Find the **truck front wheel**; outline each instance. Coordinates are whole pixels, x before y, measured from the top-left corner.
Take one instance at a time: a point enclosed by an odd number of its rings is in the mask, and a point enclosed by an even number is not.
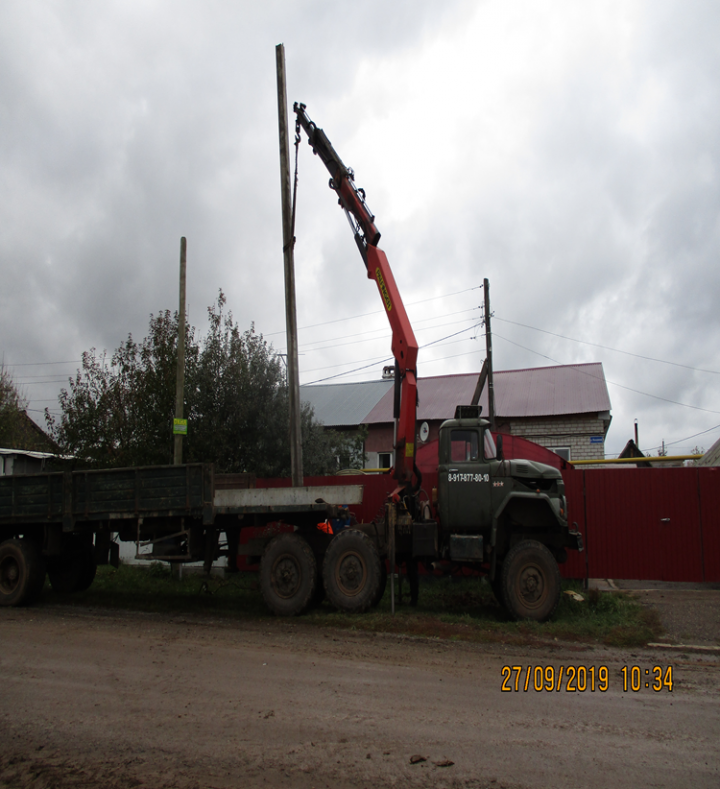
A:
[[[544,621],[551,617],[557,607],[560,596],[560,575],[556,561],[546,546],[534,540],[526,540],[519,543],[512,548],[503,562],[502,579],[503,603],[511,615],[516,619],[527,619],[537,621]]]
[[[0,544],[0,605],[7,606],[18,606],[30,603],[40,594],[45,580],[45,562],[41,554],[31,542],[21,539],[11,539]]]
[[[339,610],[350,613],[361,613],[371,607],[376,600],[382,577],[381,562],[376,548],[370,537],[357,529],[345,529],[335,536],[327,550],[323,567],[323,575],[325,588],[328,599]]]
[[[265,603],[272,612],[281,616],[295,616],[303,612],[310,604],[316,591],[318,581],[316,560],[312,550],[306,541],[296,534],[287,533],[278,535],[269,542],[263,554],[260,569],[260,584]]]

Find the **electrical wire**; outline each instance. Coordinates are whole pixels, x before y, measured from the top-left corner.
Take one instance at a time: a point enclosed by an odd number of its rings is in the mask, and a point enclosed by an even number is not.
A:
[[[305,355],[320,351],[350,346],[365,343],[383,341],[389,341],[393,335],[385,328],[381,330],[371,330],[362,334],[370,334],[379,331],[384,331],[385,333],[375,337],[353,340],[344,343],[340,343],[333,341],[327,344],[314,347],[302,344],[302,355]],[[439,328],[460,324],[471,320],[474,326],[479,326],[478,322],[474,319],[470,318],[465,318],[460,320],[443,323],[418,329],[416,333],[418,334]],[[285,351],[277,351],[278,355],[285,355]],[[360,336],[358,335],[346,335],[345,337]],[[314,368],[317,369],[327,369],[325,368]],[[474,310],[466,310],[469,312]]]
[[[324,321],[320,323],[299,327],[298,331],[330,325],[335,323],[367,317],[375,315],[384,314],[384,310],[380,309],[367,313],[335,319],[330,321]],[[405,306],[409,307],[444,298],[447,298],[469,292],[484,287],[480,285],[454,292],[435,296],[409,303]],[[280,334],[284,334],[286,330],[280,330],[273,332],[263,334],[264,338]]]
[[[72,364],[81,363],[82,359],[78,360],[61,361],[51,362],[44,362],[26,363],[10,364],[4,365],[7,367],[13,367],[38,366],[51,365],[68,364]]]
[[[685,438],[676,441],[666,442],[665,446],[671,446],[684,443],[707,433],[711,432],[720,428],[720,423],[718,425]]]
[[[394,361],[393,356],[382,359],[376,359],[369,364],[358,367],[352,370],[341,373],[304,384],[305,386],[323,382],[364,370],[377,364]],[[466,332],[477,328],[477,323],[472,326],[447,336],[426,344],[419,346],[419,350],[421,350],[437,344]],[[321,369],[329,369],[338,365],[331,365],[327,368],[318,368],[306,372],[318,371]],[[450,359],[455,357],[446,357]]]
[[[602,380],[612,385],[634,393],[649,397],[669,403],[704,412],[714,414],[720,414],[720,411],[717,411],[676,401],[656,395],[631,388],[610,380],[596,376],[584,370],[578,370],[582,373],[598,380]],[[501,339],[522,349],[540,356],[559,365],[565,366],[565,364],[553,358],[504,337],[493,332],[495,338]]]
[[[518,326],[540,332],[570,341],[619,353],[642,359],[665,364],[679,367],[693,371],[720,375],[720,371],[704,369],[670,361],[646,356],[611,347],[574,338],[552,332],[525,324],[499,317],[493,314],[493,319],[506,323]]]

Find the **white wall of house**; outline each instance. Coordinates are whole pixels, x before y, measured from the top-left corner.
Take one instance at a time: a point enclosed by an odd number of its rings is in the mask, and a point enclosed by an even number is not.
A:
[[[538,418],[508,419],[508,424],[502,428],[510,433],[527,439],[550,449],[568,448],[570,456],[568,460],[603,460],[605,456],[605,441],[606,423],[599,415],[586,414],[586,415]]]

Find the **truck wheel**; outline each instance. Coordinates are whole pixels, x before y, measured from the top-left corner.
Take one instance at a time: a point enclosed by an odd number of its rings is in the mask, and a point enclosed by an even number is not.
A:
[[[50,561],[48,567],[48,575],[53,591],[59,594],[70,594],[87,590],[94,581],[97,569],[93,545],[83,543],[74,547],[72,551],[66,552]]]
[[[303,612],[310,604],[316,591],[317,583],[317,566],[314,554],[307,542],[296,534],[288,533],[278,535],[269,542],[263,554],[260,567],[260,581],[262,594],[268,608],[277,615],[286,616],[294,616]]]
[[[45,562],[42,556],[35,546],[27,540],[12,539],[0,544],[0,605],[7,606],[18,606],[30,603],[40,594],[45,580]]]
[[[328,599],[339,610],[350,613],[359,613],[367,610],[376,598],[381,580],[381,562],[375,545],[367,535],[355,529],[345,529],[334,537],[326,553],[323,569],[324,584]]]
[[[560,599],[560,575],[556,561],[546,546],[534,540],[527,540],[519,543],[512,548],[503,562],[502,585],[504,596],[504,605],[515,619],[528,619],[536,621],[546,621],[554,612]]]

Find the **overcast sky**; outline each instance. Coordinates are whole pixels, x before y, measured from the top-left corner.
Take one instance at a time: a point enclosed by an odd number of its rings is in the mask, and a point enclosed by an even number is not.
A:
[[[57,393],[88,348],[113,350],[126,336],[145,337],[150,313],[176,308],[180,236],[188,238],[188,298],[191,323],[204,331],[206,310],[221,288],[240,327],[256,326],[281,353],[285,350],[275,45],[285,43],[289,102],[302,101],[364,188],[421,346],[419,376],[479,371],[486,352],[480,321],[483,277],[490,279],[496,370],[602,361],[613,407],[607,454],[620,452],[638,419],[641,448],[654,451],[664,439],[672,454],[709,446],[720,436],[720,266],[720,4],[706,0],[509,1],[423,0],[308,0],[249,2],[172,0],[2,0],[0,12],[0,355],[25,393],[37,422],[46,406],[57,412]],[[296,262],[301,382],[376,380],[389,353],[389,332],[376,288],[366,272],[321,163],[304,142],[300,150]]]

